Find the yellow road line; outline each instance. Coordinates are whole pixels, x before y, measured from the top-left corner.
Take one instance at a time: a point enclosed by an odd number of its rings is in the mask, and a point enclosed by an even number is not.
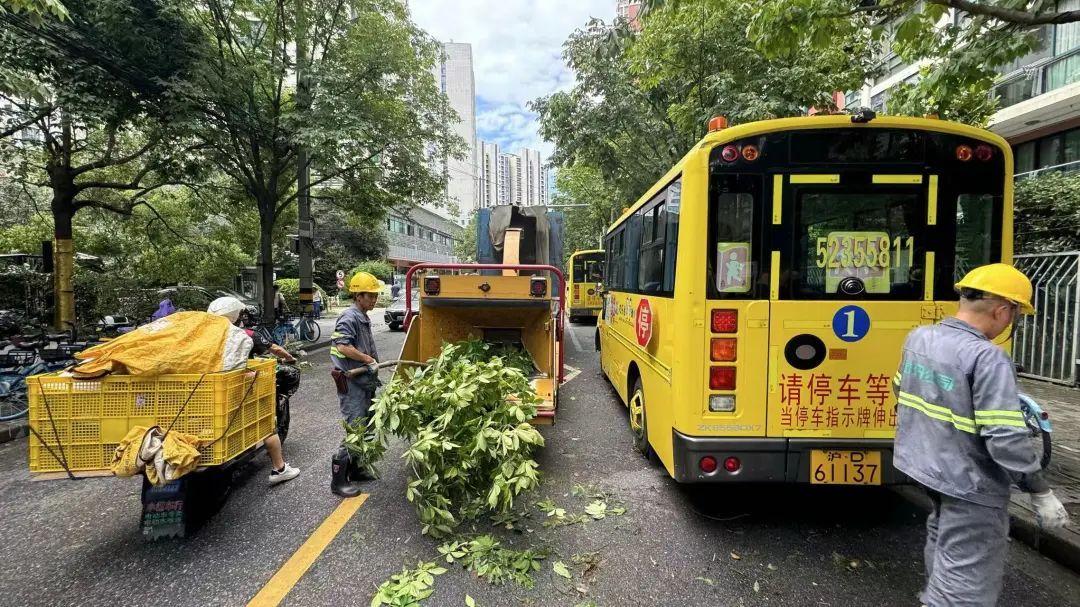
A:
[[[276,607],[287,595],[334,538],[338,535],[344,526],[367,499],[368,494],[361,494],[356,497],[343,500],[337,508],[329,515],[303,544],[248,603],[248,607]]]

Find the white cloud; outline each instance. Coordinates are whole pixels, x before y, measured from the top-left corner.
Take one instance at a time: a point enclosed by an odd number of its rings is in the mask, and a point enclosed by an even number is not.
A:
[[[477,100],[477,130],[482,139],[498,142],[508,152],[515,152],[522,147],[537,149],[546,157],[552,152],[552,146],[541,140],[537,132],[536,116],[527,110],[527,104],[536,98],[570,86],[574,76],[565,65],[561,56],[563,43],[574,30],[584,26],[592,16],[611,22],[615,14],[616,0],[459,0],[453,3],[442,0],[410,0],[409,5],[415,22],[439,40],[472,43]]]

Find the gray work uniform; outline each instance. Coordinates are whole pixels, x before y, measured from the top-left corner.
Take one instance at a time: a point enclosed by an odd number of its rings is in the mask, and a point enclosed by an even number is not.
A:
[[[892,383],[898,399],[898,420],[894,451],[894,466],[926,488],[935,506],[927,521],[927,543],[925,551],[927,584],[920,598],[925,605],[993,606],[1000,591],[1007,547],[1009,487],[1015,483],[1026,492],[1041,492],[1048,489],[1040,468],[1040,457],[1033,446],[1020,409],[1014,366],[1008,355],[972,326],[952,317],[936,325],[917,328],[907,337],[900,366]]]
[[[354,306],[345,310],[338,318],[331,339],[330,355],[333,364],[338,370],[346,371],[366,366],[364,363],[345,357],[337,348],[341,345],[349,345],[377,360],[378,354],[372,333],[370,320],[367,314]],[[380,384],[377,376],[368,371],[348,380],[348,391],[344,394],[339,394],[340,407],[342,415],[348,423],[352,423],[356,420],[367,416],[377,388]]]

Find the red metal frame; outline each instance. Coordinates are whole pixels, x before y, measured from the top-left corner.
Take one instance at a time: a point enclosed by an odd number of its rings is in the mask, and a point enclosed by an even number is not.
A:
[[[558,277],[560,283],[558,291],[559,308],[556,317],[556,327],[559,349],[559,368],[557,380],[561,384],[564,378],[564,364],[565,350],[563,342],[564,332],[563,319],[565,307],[565,277],[562,271],[556,267],[551,265],[521,264],[457,264],[421,263],[410,267],[406,274],[405,289],[405,305],[406,315],[402,326],[407,331],[414,316],[411,305],[411,288],[413,275],[419,270],[439,269],[454,270],[506,270],[547,271],[552,273]]]

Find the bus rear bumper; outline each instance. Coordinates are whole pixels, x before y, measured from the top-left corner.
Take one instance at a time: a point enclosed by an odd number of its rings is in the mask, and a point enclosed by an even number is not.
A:
[[[882,484],[887,485],[910,483],[909,479],[893,467],[893,441],[889,439],[774,438],[734,438],[692,437],[673,430],[674,479],[682,483],[732,483],[763,482],[810,483],[811,451],[818,449],[877,451],[881,453]],[[704,456],[712,456],[718,464],[715,472],[707,473],[701,470],[700,461]],[[736,472],[728,472],[723,463],[730,457],[738,458],[740,466]]]

